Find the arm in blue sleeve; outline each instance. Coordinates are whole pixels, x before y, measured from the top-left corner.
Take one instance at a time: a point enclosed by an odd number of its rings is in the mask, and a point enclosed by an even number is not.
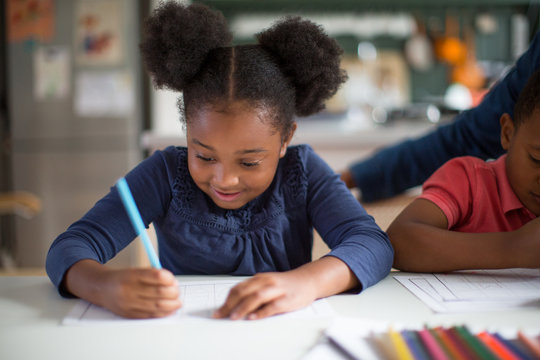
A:
[[[63,296],[70,296],[61,286],[66,271],[75,263],[84,259],[92,259],[104,264],[125,247],[137,236],[131,224],[115,187],[113,187],[108,194],[101,199],[79,220],[74,223],[63,233],[58,236],[52,244],[49,250],[46,261],[46,270],[52,282]],[[162,154],[157,153],[145,160],[125,176],[134,198],[146,226],[165,211],[170,200],[170,188]]]
[[[355,183],[362,193],[362,201],[369,202],[396,195],[407,189],[421,184],[440,166],[453,157],[469,155],[479,157],[483,159],[499,157],[503,152],[500,142],[500,116],[504,113],[513,114],[514,103],[529,77],[540,67],[540,34],[537,33],[526,52],[519,58],[515,65],[505,77],[492,88],[479,105],[458,115],[452,123],[440,127],[419,139],[408,140],[381,150],[366,160],[355,163],[350,168]]]
[[[358,202],[337,175],[330,169],[328,165],[309,148],[307,155],[306,166],[308,177],[308,211],[314,226],[331,250],[328,255],[336,257],[345,262],[360,282],[362,290],[369,287],[388,275],[393,261],[393,249],[386,233],[380,229],[373,219]]]

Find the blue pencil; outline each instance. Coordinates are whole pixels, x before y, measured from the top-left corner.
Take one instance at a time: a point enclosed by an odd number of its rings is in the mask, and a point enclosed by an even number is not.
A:
[[[117,181],[116,186],[119,192],[121,199],[132,224],[137,234],[141,239],[151,264],[153,268],[161,269],[162,267],[149,238],[140,214],[126,180],[122,177]]]

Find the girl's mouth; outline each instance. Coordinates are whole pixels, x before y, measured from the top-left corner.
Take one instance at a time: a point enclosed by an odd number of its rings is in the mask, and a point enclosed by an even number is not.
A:
[[[213,189],[213,191],[220,200],[225,201],[233,201],[239,197],[241,193],[242,192],[229,192],[227,193],[216,190],[218,189]]]

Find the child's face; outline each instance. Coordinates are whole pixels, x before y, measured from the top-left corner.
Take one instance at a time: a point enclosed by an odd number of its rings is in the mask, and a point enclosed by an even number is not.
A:
[[[509,181],[514,191],[522,203],[527,208],[537,216],[540,215],[540,110],[538,107],[533,113],[530,118],[524,120],[516,130],[511,119],[506,113],[501,119],[501,143],[503,147],[507,152],[506,168]]]
[[[271,183],[275,174],[279,159],[285,155],[290,138],[283,144],[280,132],[273,128],[265,118],[265,113],[239,103],[235,103],[228,106],[227,111],[217,111],[210,109],[200,112],[195,119],[190,119],[186,126],[188,154],[188,165],[190,173],[197,186],[211,198],[215,204],[224,209],[238,209],[265,191]]]

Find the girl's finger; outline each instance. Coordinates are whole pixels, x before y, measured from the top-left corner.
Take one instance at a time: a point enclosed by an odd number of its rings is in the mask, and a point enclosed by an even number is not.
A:
[[[138,269],[139,281],[144,284],[151,285],[162,285],[166,286],[169,285],[178,284],[177,280],[171,272],[167,270],[163,269]]]
[[[249,314],[262,307],[269,303],[270,303],[283,296],[284,294],[281,288],[273,287],[264,287],[252,293],[246,295],[239,301],[237,306],[233,308],[230,314],[230,318],[233,320],[241,319],[245,317]]]
[[[139,319],[146,319],[164,317],[171,315],[176,311],[157,311],[153,312],[138,310],[125,310],[127,311],[122,311],[118,312],[119,315],[126,318]]]
[[[159,313],[171,313],[177,310],[182,306],[182,302],[178,299],[139,299],[138,301],[133,303],[130,307],[130,311],[138,312],[146,312],[154,314]]]
[[[226,300],[222,306],[214,313],[213,317],[218,318],[222,318],[230,316],[232,310],[237,307],[240,302],[246,295],[251,293],[255,291],[262,286],[258,281],[254,281],[255,278],[252,278],[235,286],[230,290]]]
[[[138,297],[144,299],[176,299],[179,297],[180,293],[179,287],[175,285],[167,286],[161,286],[145,286],[140,288],[138,292]]]
[[[282,297],[264,305],[258,309],[247,315],[247,320],[255,320],[264,318],[279,314],[285,313],[284,307],[282,305]]]

